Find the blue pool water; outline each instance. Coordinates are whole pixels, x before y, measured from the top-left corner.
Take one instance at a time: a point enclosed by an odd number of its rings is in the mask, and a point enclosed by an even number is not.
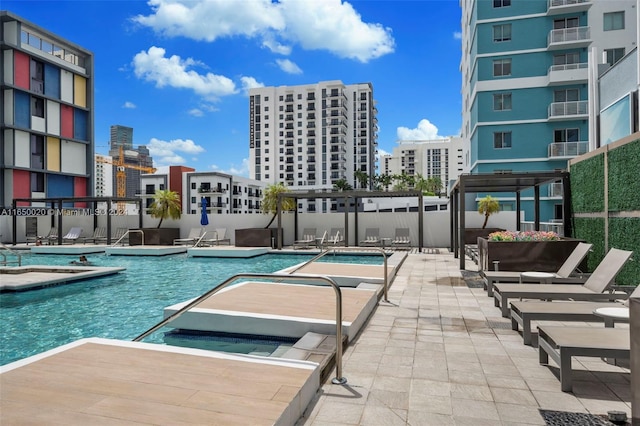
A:
[[[109,256],[96,254],[86,256],[96,266],[125,266],[126,271],[106,277],[18,293],[0,293],[0,366],[82,338],[99,337],[130,340],[148,329],[161,320],[164,307],[199,296],[236,273],[270,273],[310,259],[310,255],[297,255],[271,254],[248,259],[210,258],[196,258],[179,255],[156,257]],[[23,265],[67,265],[79,256],[47,255],[29,255],[23,255]],[[323,260],[368,264],[382,264],[381,256],[334,256],[326,256]],[[144,341],[162,343],[162,336],[156,333]]]

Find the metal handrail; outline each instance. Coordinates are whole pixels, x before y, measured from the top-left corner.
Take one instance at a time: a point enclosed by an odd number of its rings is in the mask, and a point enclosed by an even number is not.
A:
[[[132,230],[128,230],[111,246],[116,246],[119,242],[129,235],[132,232],[138,232],[142,234],[142,238],[141,242],[144,247],[145,243],[145,240],[144,233],[142,230],[138,230],[134,229]]]
[[[194,244],[193,247],[198,247],[203,238],[206,236],[207,232],[206,230],[197,240]],[[216,235],[215,239],[216,238],[217,240],[217,232],[215,231],[214,232]]]
[[[0,248],[5,250],[9,252],[11,254],[17,257],[17,266],[21,266],[21,254],[11,249],[2,243],[0,243]],[[0,263],[0,265],[6,266],[10,263],[7,261],[6,254],[2,252],[0,252],[0,256],[1,255],[3,259]]]
[[[387,271],[388,269],[386,252],[384,249],[376,247],[369,247],[365,248],[359,247],[329,247],[325,250],[299,266],[295,267],[291,272],[293,274],[307,265],[325,256],[331,251],[335,252],[338,251],[376,251],[381,253],[383,257],[384,265],[384,297],[382,301],[389,302],[388,297],[388,276]]]
[[[347,384],[347,379],[342,374],[342,296],[340,288],[334,280],[326,276],[316,275],[300,275],[278,274],[243,273],[234,275],[215,287],[205,293],[132,340],[138,342],[180,316],[185,312],[217,293],[238,279],[260,279],[277,278],[281,281],[286,280],[317,281],[319,280],[327,282],[334,290],[336,295],[336,376],[332,381],[333,384]]]

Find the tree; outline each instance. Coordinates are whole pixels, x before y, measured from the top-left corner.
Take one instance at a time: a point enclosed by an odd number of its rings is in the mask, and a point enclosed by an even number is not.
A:
[[[482,229],[485,229],[490,215],[499,212],[499,201],[489,195],[487,195],[478,202],[478,213],[484,215],[485,219],[483,224]]]
[[[363,171],[359,170],[355,170],[354,175],[355,179],[357,180],[359,184],[361,189],[366,189],[368,186],[369,181],[369,177],[367,173]]]
[[[427,190],[439,196],[441,194],[443,185],[442,182],[441,178],[438,176],[434,176],[427,179]]]
[[[337,180],[333,183],[333,188],[339,191],[348,191],[353,189],[351,185],[349,183],[345,178],[341,178]]]
[[[384,174],[376,176],[376,179],[380,186],[384,188],[385,191],[388,191],[389,187],[392,183],[393,182],[393,178],[391,175],[387,174]]]
[[[265,229],[269,227],[275,219],[277,215],[278,194],[289,192],[289,189],[282,183],[276,183],[278,184],[269,185],[265,188],[261,205],[262,214],[271,214],[273,215],[270,221],[265,227]],[[290,211],[295,210],[296,206],[295,200],[291,198],[282,198],[281,210],[286,211]]]
[[[175,220],[180,219],[181,215],[181,204],[179,195],[177,192],[169,190],[157,190],[154,196],[154,200],[150,207],[150,213],[151,217],[160,219],[157,228],[160,228],[163,220],[169,218]]]

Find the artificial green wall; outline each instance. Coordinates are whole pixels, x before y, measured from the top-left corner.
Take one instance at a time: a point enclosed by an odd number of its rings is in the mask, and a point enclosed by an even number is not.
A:
[[[640,217],[636,216],[640,208],[640,139],[629,143],[614,148],[606,147],[598,154],[571,165],[570,171],[571,199],[573,214],[578,216],[573,218],[573,236],[591,243],[594,247],[588,258],[588,266],[591,271],[600,263],[609,247],[634,251],[633,260],[627,263],[615,280],[618,285],[640,285]],[[605,246],[605,182],[608,186],[608,247]],[[581,217],[581,214],[590,214],[594,217]],[[607,173],[605,177],[605,160]]]

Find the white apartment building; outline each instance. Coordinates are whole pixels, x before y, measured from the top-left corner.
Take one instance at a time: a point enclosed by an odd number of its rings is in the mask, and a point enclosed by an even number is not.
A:
[[[201,200],[205,197],[207,204],[207,213],[212,214],[254,214],[261,213],[261,201],[266,183],[244,177],[231,175],[219,172],[171,171],[166,172],[161,171],[154,174],[144,175],[140,177],[141,191],[140,196],[145,199],[144,206],[149,207],[153,201],[153,196],[156,190],[170,188],[179,193],[182,201],[182,210],[184,214],[199,214],[201,210]]]
[[[335,181],[345,179],[356,187],[354,172],[360,171],[372,176],[376,170],[377,134],[377,114],[372,85],[368,83],[346,85],[336,80],[307,85],[254,88],[250,90],[250,111],[249,118],[250,128],[249,145],[250,178],[270,184],[283,183],[293,190],[311,190],[332,189]],[[315,203],[309,210],[326,212],[329,207],[325,202],[316,208]]]
[[[408,140],[398,141],[398,145],[394,148],[392,154],[382,156],[382,173],[390,175],[399,174],[420,175],[426,178],[439,177],[444,185],[448,185],[449,182],[457,180],[458,176],[464,172],[463,141],[461,137],[448,137],[443,139],[429,140]]]
[[[94,162],[94,192],[96,197],[110,197],[114,196],[113,191],[113,168],[112,163],[114,159],[110,156],[96,154]]]

